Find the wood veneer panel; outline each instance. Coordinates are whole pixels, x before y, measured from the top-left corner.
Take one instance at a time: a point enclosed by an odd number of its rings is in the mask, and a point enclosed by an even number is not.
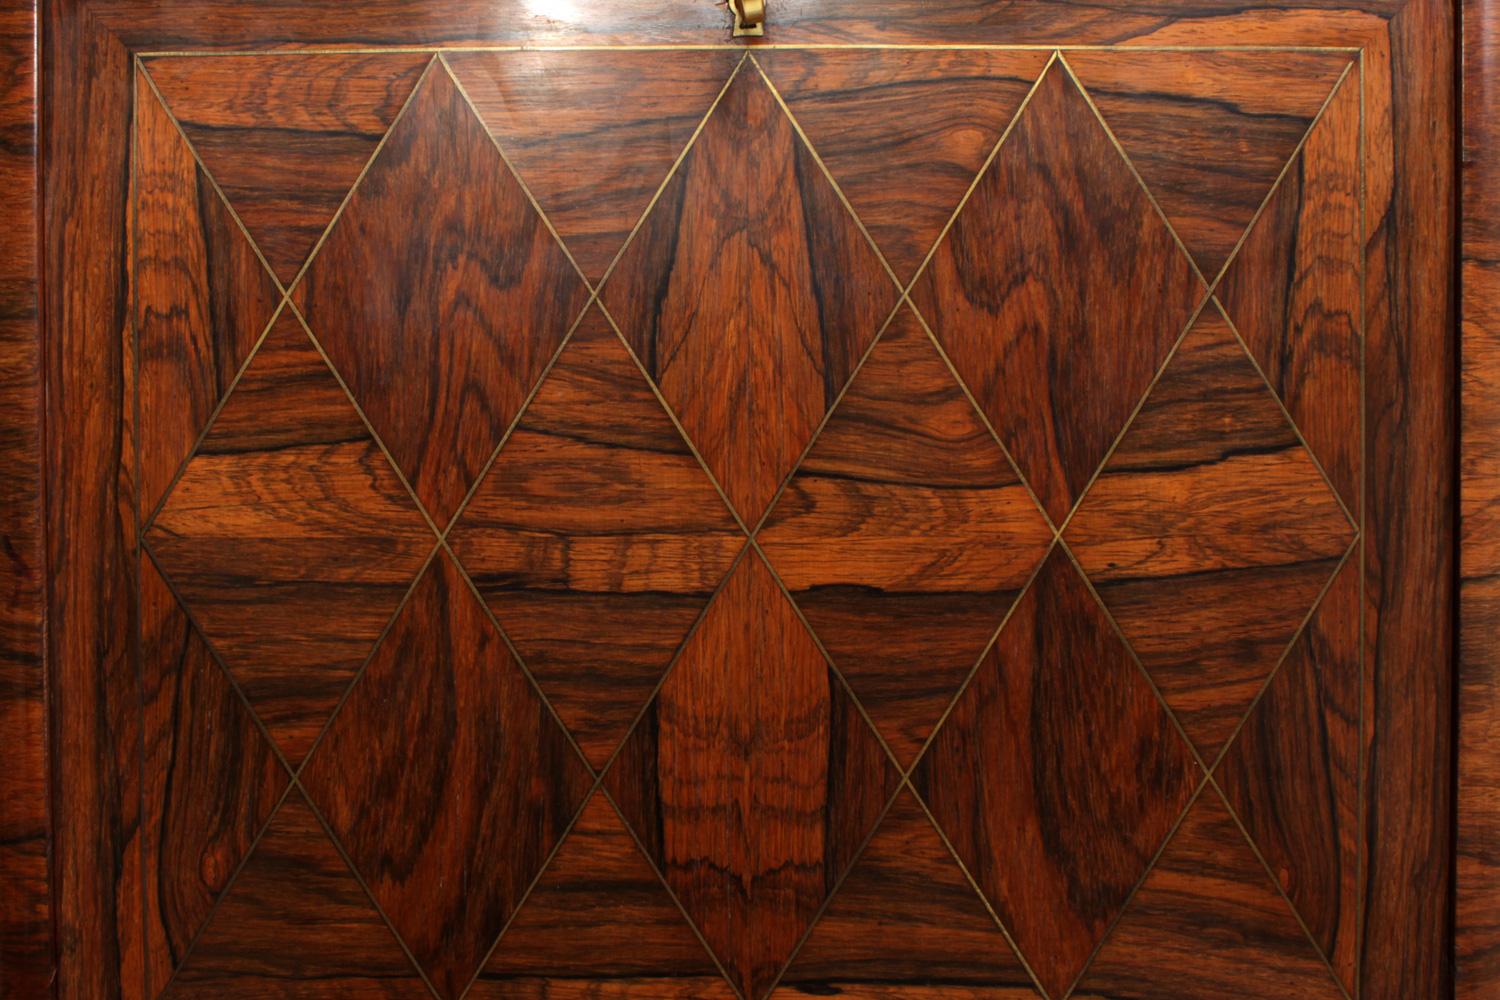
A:
[[[1082,1000],[1152,1000],[1165,996],[1187,1000],[1250,1000],[1267,996],[1334,999],[1343,996],[1330,970],[1317,953],[1214,789],[1209,787],[1199,797],[1072,995]]]
[[[588,289],[542,222],[445,67],[437,63],[424,79],[293,295],[311,328],[437,524],[447,525],[588,299]]]
[[[601,292],[601,298],[743,519],[753,526],[761,517],[897,300],[900,293],[760,76],[746,67],[738,73]]]
[[[135,362],[138,408],[134,434],[140,450],[138,475],[143,517],[155,510],[277,309],[282,296],[251,245],[144,76],[136,81],[136,173],[134,202]]]
[[[1049,546],[1053,532],[911,310],[904,308],[886,329],[769,516],[758,539],[815,632],[902,763],[909,766]]]
[[[37,9],[31,2],[0,4],[0,219],[0,390],[0,539],[5,551],[5,583],[0,585],[0,746],[7,747],[0,788],[0,896],[8,901],[0,911],[0,986],[25,996],[41,995],[50,990],[56,970],[52,892],[48,869],[51,824],[48,809],[49,762],[44,674],[44,570],[42,488],[42,340],[40,336],[38,235],[40,211],[37,160],[38,77],[37,70]]]
[[[1047,51],[939,51],[866,49],[847,51],[830,50],[770,51],[755,56],[787,103],[789,108],[901,281],[909,282],[1047,63]]]
[[[567,990],[580,997],[605,995],[621,1000],[732,1000],[737,995],[715,966],[713,960],[603,794],[593,796],[496,947],[468,995],[478,1000],[548,1000]]]
[[[1349,510],[1358,511],[1361,446],[1358,433],[1361,388],[1360,111],[1358,77],[1346,76],[1268,202],[1225,275],[1217,294],[1222,304]]]
[[[211,645],[222,658],[290,761],[300,763],[437,541],[304,330],[288,312],[283,312],[146,534],[151,550]]]
[[[1065,57],[1206,277],[1217,276],[1351,60],[1348,52],[1110,52],[1066,51]],[[1357,166],[1357,156],[1349,157],[1348,167]]]
[[[1205,759],[1212,762],[1279,660],[1353,541],[1355,530],[1222,315],[1209,309],[1196,321],[1070,523],[1064,536],[1139,658]]]
[[[443,997],[461,995],[552,849],[581,806],[591,784],[590,773],[526,677],[451,558],[444,552],[431,563],[354,687],[306,770],[302,781],[390,921]]]
[[[1128,896],[1186,806],[1201,776],[1187,747],[1065,552],[1054,549],[913,773],[915,787],[1009,931],[1049,996],[1063,996],[1124,906]]]
[[[783,977],[774,998],[835,995],[865,1000],[896,996],[917,1000],[1035,1000],[1038,993],[1000,928],[913,795],[906,790],[900,794]]]
[[[560,716],[596,768],[605,764],[747,539],[605,317],[595,308],[586,316],[524,414],[451,535],[451,546]]]
[[[1358,562],[1346,562],[1216,770],[1217,782],[1324,955],[1328,957],[1348,991],[1355,992],[1359,877],[1360,615]]]
[[[293,791],[272,821],[164,996],[176,1000],[209,995],[234,1000],[273,996],[295,1000],[311,1000],[354,995],[399,1000],[431,997],[400,945],[329,838],[299,790]]]
[[[763,997],[895,791],[896,771],[758,554],[741,560],[604,779],[613,798],[737,987],[748,997]]]
[[[141,565],[141,658],[144,713],[145,796],[144,811],[147,973],[146,993],[153,996],[165,986],[280,801],[290,779],[265,735],[148,557]]]
[[[150,59],[144,64],[171,111],[282,283],[290,285],[407,99],[430,58],[421,53]]]
[[[1481,1000],[1500,991],[1500,641],[1500,420],[1500,183],[1494,159],[1500,149],[1500,106],[1496,99],[1497,72],[1500,68],[1500,14],[1493,3],[1469,1],[1463,5],[1463,44],[1462,301],[1461,556],[1459,693],[1456,985],[1457,1000]]]
[[[1063,522],[1204,295],[1202,284],[1065,69],[1055,63],[1042,78],[1022,115],[915,284],[911,300],[930,325],[1055,523]]]
[[[1454,288],[1454,158],[1436,152],[1453,149],[1455,120],[1453,6],[1433,0],[1410,0],[1390,22],[1388,76],[1373,76],[1389,89],[1390,131],[1377,126],[1368,139],[1372,164],[1366,175],[1366,385],[1374,387],[1367,402],[1365,483],[1367,640],[1366,645],[1366,859],[1360,981],[1363,1000],[1446,995],[1452,992],[1453,836],[1453,683],[1455,578],[1456,409],[1451,398],[1457,381]],[[1383,98],[1366,101],[1366,119],[1380,123]],[[1378,66],[1384,52],[1376,49],[1365,63]]]
[[[737,49],[715,50],[461,53],[445,56],[485,125],[518,172],[588,278],[596,282],[608,268],[743,56]]]

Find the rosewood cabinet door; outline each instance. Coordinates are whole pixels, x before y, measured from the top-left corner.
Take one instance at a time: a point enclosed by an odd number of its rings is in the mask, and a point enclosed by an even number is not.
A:
[[[87,2],[43,8],[43,349],[27,362],[45,381],[45,412],[18,424],[16,564],[37,576],[15,601],[17,758],[3,867],[10,895],[0,991],[18,997],[409,997],[603,1000],[1433,998],[1452,996],[1453,339],[1452,10],[1435,0],[1226,7],[1210,3],[771,2],[763,36],[732,37],[729,12],[710,2]]]

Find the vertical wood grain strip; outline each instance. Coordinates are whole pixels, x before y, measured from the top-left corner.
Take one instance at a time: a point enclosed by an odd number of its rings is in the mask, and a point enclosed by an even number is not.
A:
[[[48,871],[47,761],[43,647],[44,626],[40,448],[41,418],[41,360],[37,326],[37,246],[35,6],[30,0],[5,0],[0,9],[0,191],[0,409],[0,579],[0,701],[0,745],[8,748],[0,778],[0,897],[7,901],[0,909],[0,995],[43,996],[48,989],[54,963]]]
[[[1478,1000],[1500,994],[1500,173],[1494,164],[1500,137],[1500,6],[1491,0],[1464,0],[1463,130],[1461,262],[1462,301],[1461,552],[1458,738],[1459,742],[1456,949],[1456,998]]]

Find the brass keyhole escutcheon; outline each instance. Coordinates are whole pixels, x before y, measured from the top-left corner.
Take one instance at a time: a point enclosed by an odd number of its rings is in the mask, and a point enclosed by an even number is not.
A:
[[[734,37],[749,36],[760,36],[764,35],[765,9],[765,0],[729,0],[729,5],[734,15],[734,26],[733,33]]]

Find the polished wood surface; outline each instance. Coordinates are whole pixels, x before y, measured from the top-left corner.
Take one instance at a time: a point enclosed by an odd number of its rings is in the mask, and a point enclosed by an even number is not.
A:
[[[779,50],[755,55],[903,285],[911,280],[1048,61],[1047,51]]]
[[[49,707],[57,766],[53,852],[61,997],[154,996],[162,985],[159,970],[185,957],[177,975],[183,992],[314,994],[413,988],[438,995],[743,995],[831,988],[860,996],[1061,996],[1080,970],[1097,995],[1229,995],[1269,982],[1283,993],[1366,997],[1445,995],[1450,802],[1445,761],[1450,690],[1433,665],[1444,662],[1451,509],[1445,500],[1452,349],[1439,339],[1452,288],[1444,280],[1445,210],[1422,214],[1452,177],[1432,153],[1452,134],[1443,72],[1452,16],[1430,0],[1279,10],[1201,9],[1186,1],[1087,10],[1043,0],[1022,10],[941,0],[879,6],[786,1],[770,41],[793,43],[1038,42],[1004,54],[1050,67],[912,292],[916,313],[898,303],[903,264],[881,265],[886,243],[925,240],[896,232],[895,209],[876,207],[857,136],[901,155],[932,184],[893,183],[885,206],[906,198],[914,233],[941,215],[976,147],[994,150],[992,101],[1027,76],[1017,69],[971,104],[985,123],[972,134],[943,125],[970,108],[912,96],[910,78],[888,88],[912,119],[936,122],[930,161],[955,157],[947,166],[921,161],[872,118],[818,126],[818,76],[779,71],[777,60],[842,63],[852,100],[879,102],[902,54],[887,49],[759,50],[751,61],[730,45],[663,53],[661,49],[446,53],[434,62],[433,44],[719,43],[725,12],[709,6],[654,0],[625,12],[447,4],[440,14],[402,0],[371,0],[353,12],[201,1],[181,5],[122,4],[110,0],[50,12],[46,284]],[[1233,587],[1157,599],[1160,618],[1132,627],[1116,614],[1120,582],[1099,580],[1072,545],[1092,491],[1141,482],[1143,468],[1119,465],[1093,482],[1129,441],[1147,440],[1155,413],[1147,390],[1174,387],[1182,368],[1160,370],[1199,306],[1223,322],[1270,410],[1231,382],[1220,411],[1225,428],[1194,426],[1179,419],[1180,441],[1157,434],[1149,439],[1168,452],[1239,428],[1274,462],[1307,457],[1344,525],[1343,573],[1359,572],[1363,685],[1361,879],[1353,944],[1341,916],[1329,921],[1333,893],[1348,893],[1341,805],[1281,815],[1301,787],[1347,796],[1347,732],[1301,769],[1269,777],[1305,725],[1333,726],[1338,695],[1317,670],[1338,653],[1326,636],[1340,591],[1308,600],[1281,664],[1255,667],[1262,684],[1236,711],[1247,720],[1214,738],[1226,744],[1222,777],[1238,839],[1209,836],[1222,850],[1172,849],[1151,867],[1200,776],[1188,713],[1155,688],[1141,648],[1190,610],[1212,625],[1182,647],[1275,645],[1267,628],[1221,625],[1234,606]],[[818,447],[913,426],[934,433],[916,411],[930,404],[968,419],[942,426],[976,445],[975,461],[1010,452],[1013,478],[990,484],[1040,498],[1030,510],[1041,530],[995,558],[1034,567],[1053,527],[1061,530],[1042,575],[1033,581],[974,676],[937,659],[933,675],[907,670],[935,693],[903,738],[861,690],[860,663],[839,652],[850,636],[881,655],[890,644],[817,622],[817,587],[791,579],[809,543],[774,545],[779,508],[798,521],[798,490],[825,479],[835,493],[854,483],[820,465],[827,458],[880,466],[866,444],[852,453]],[[187,84],[161,87],[167,116],[182,107],[208,120],[196,138],[183,109],[178,150],[198,151],[179,183],[198,189],[194,212],[225,211],[206,195],[226,194],[258,251],[271,230],[255,227],[200,147],[228,148],[233,126],[211,123],[253,105],[258,92],[294,122],[298,100],[322,101],[375,157],[354,169],[330,164],[327,175],[315,153],[288,154],[331,205],[337,171],[353,191],[262,347],[271,358],[301,354],[302,375],[263,373],[255,355],[236,386],[236,367],[189,351],[165,377],[194,381],[197,415],[138,411],[134,55],[148,75],[177,66]],[[573,421],[583,445],[610,450],[577,475],[528,500],[535,511],[582,509],[567,483],[612,477],[620,466],[674,467],[698,473],[668,508],[722,527],[721,486],[729,503],[724,531],[705,535],[735,543],[725,569],[717,540],[698,557],[617,563],[599,594],[632,593],[624,568],[655,581],[690,580],[649,598],[664,607],[684,596],[706,612],[657,621],[643,597],[629,614],[641,618],[632,634],[660,636],[625,698],[593,707],[546,678],[547,644],[575,642],[552,612],[508,614],[494,600],[498,592],[535,594],[546,570],[541,546],[492,573],[471,566],[464,550],[470,489],[488,505],[486,532],[508,530],[509,491],[477,484],[504,468],[509,440],[541,432],[555,448],[575,444],[555,420]],[[1152,158],[1094,97],[1076,45],[1168,46],[1103,54],[1163,63],[1142,79],[1206,79],[1165,68],[1222,45],[1224,59],[1349,64],[1358,70],[1358,145],[1349,141],[1348,112],[1329,104],[1250,234],[1267,244],[1230,263],[1266,282],[1264,297],[1222,285],[1215,301],[1157,211],[1145,165]],[[839,897],[847,873],[851,901],[861,900],[858,862],[896,789],[900,770],[915,762],[915,796],[890,815],[925,820],[938,839],[909,841],[937,862],[951,840],[956,865],[923,870],[955,892],[972,876],[993,931],[948,893],[952,925],[1000,942],[1001,965],[943,973],[931,982],[905,966],[865,980],[831,967],[827,972],[792,973],[803,951],[824,940],[836,960],[840,925],[855,917]],[[239,580],[195,595],[177,577],[225,580],[264,544],[281,543],[281,555],[249,566],[251,589],[303,569],[323,577],[337,552],[361,567],[380,551],[390,578],[350,601],[391,602],[364,648],[376,655],[332,671],[288,670],[279,656],[246,667],[224,651],[236,628],[269,642],[266,589],[240,590]],[[208,765],[249,730],[297,767],[304,754],[288,750],[285,725],[250,693],[255,671],[284,671],[283,680],[329,684],[302,707],[308,744],[347,698],[266,835],[241,832],[264,818],[250,787],[255,755],[217,765],[226,779],[211,790],[178,789],[183,799],[157,791],[179,745]],[[1031,757],[1018,788],[1029,788],[1040,810],[1017,813],[1040,830],[1072,802],[1073,860],[1104,857],[1106,872],[1045,853],[1030,866],[975,861],[1012,835],[1001,822],[970,823],[962,815],[1013,815],[967,807],[986,772],[1015,762],[954,765],[978,736],[1001,731]],[[556,913],[564,883],[584,891],[621,879],[633,886],[622,898],[651,901],[641,926],[667,932],[675,908],[690,933],[653,959],[622,968],[608,959],[614,920],[576,930]],[[1360,413],[1316,386],[1349,386],[1345,306],[1318,311],[1347,297],[1346,268],[1331,258],[1347,230],[1347,164],[1336,163],[1341,148],[1366,154],[1360,180],[1367,228]],[[684,84],[683,107],[638,108],[639,166],[608,157],[591,100],[610,66],[630,64]],[[570,764],[559,770],[523,764],[493,781],[446,733],[490,733],[477,714],[519,712],[552,735],[525,747],[554,746]],[[1033,674],[1027,705],[1061,705],[1080,697],[1100,699],[1099,722],[1064,739],[996,723],[991,701],[977,694]],[[953,382],[904,412],[861,374],[881,371],[878,344],[927,340]],[[1037,247],[1030,273],[1049,277],[1005,296],[1007,278],[976,251],[987,246],[1021,186],[1046,190],[1047,206],[1009,224],[1014,246]],[[547,811],[548,845],[481,849],[486,812],[524,788],[527,808]],[[1141,773],[1116,761],[1136,735],[1181,779],[1153,798],[1144,821],[1084,803],[1106,802],[1162,775]],[[580,950],[600,958],[572,969],[505,967],[503,933],[530,927],[539,961],[548,943],[591,934]],[[1089,640],[1128,684],[1090,685],[1060,664],[1073,660],[1076,623],[1049,623],[1028,609],[1043,599],[1088,623]],[[146,635],[198,637],[193,653],[144,701]],[[595,691],[612,687],[618,638],[571,647],[566,668]],[[229,514],[186,505],[220,460],[227,473],[216,489],[254,483],[255,503]],[[332,643],[359,637],[360,620],[285,599],[286,613]],[[916,52],[929,66],[949,66],[953,87],[933,82],[929,94],[974,89],[979,49]],[[157,567],[182,616],[168,632],[150,633],[142,583]],[[156,454],[143,432],[153,419],[199,421],[177,457]],[[194,264],[191,234],[209,231],[187,217],[186,266],[173,280],[195,295],[223,261],[206,251]],[[889,448],[877,457],[924,472],[926,482],[887,471],[884,486],[933,488],[936,458]],[[869,896],[856,919],[880,928],[938,918]],[[1098,552],[1129,545],[1146,520],[1095,523],[1088,534]],[[1281,479],[1233,498],[1241,514],[1285,509]],[[585,347],[616,324],[628,349],[570,364],[572,335]],[[211,735],[183,723],[162,724],[173,698],[203,699]],[[362,52],[274,55],[200,54],[206,48],[353,46]],[[1309,115],[1275,107],[1306,90],[1305,75],[1263,95],[1271,118]],[[1061,954],[1046,931],[1037,932],[1037,915],[1083,926]],[[233,816],[222,841],[203,848],[192,830],[206,816]],[[338,129],[291,123],[285,141],[301,151]],[[195,437],[221,403],[229,453]],[[1120,338],[1132,337],[1129,385],[1089,374],[1117,369]],[[557,376],[561,418],[525,415]],[[166,468],[161,509],[139,496],[147,469]],[[163,518],[181,532],[177,566],[156,550]],[[1196,515],[1198,495],[1178,497],[1194,524],[1229,527],[1240,515]],[[486,65],[492,93],[460,87],[468,58]],[[689,61],[736,73],[719,101],[708,71],[678,74]],[[367,510],[331,532],[318,525],[314,510]],[[462,666],[485,644],[508,665],[503,671]],[[1322,501],[1291,508],[1299,545]],[[1022,352],[984,350],[1007,321]],[[495,245],[533,254],[501,275]],[[232,593],[243,600],[233,622],[207,623]],[[1132,255],[1110,262],[1079,247],[1136,246]],[[154,841],[158,808],[186,823]],[[908,551],[918,552],[946,519],[923,522]],[[932,386],[937,366],[913,362],[918,386]],[[276,295],[291,281],[276,259],[268,272]],[[1271,245],[1290,234],[1317,236],[1318,246]],[[1273,411],[1292,428],[1291,445],[1262,416]],[[663,178],[667,185],[633,237],[629,233]],[[592,781],[603,780],[576,827],[571,822]],[[398,760],[378,733],[406,731]],[[1054,336],[1074,339],[1060,350],[1025,355]],[[1261,147],[1244,150],[1247,169],[1275,156]],[[1070,372],[1063,363],[1091,343],[1089,363]],[[1020,671],[995,667],[1007,649],[1029,667]],[[318,933],[348,934],[344,945],[316,948]],[[338,766],[321,764],[347,724]],[[1068,772],[1080,777],[1058,787],[1033,776]],[[714,110],[694,140],[696,102]],[[195,919],[206,928],[194,944],[178,942]],[[609,245],[630,239],[607,278]],[[1166,112],[1145,136],[1175,134]],[[289,849],[278,822],[307,834]],[[1223,808],[1211,784],[1196,808]],[[324,223],[311,221],[298,238],[315,243]],[[871,871],[892,863],[870,842]],[[395,646],[421,650],[397,670]],[[1116,80],[1136,111],[1146,96]],[[590,281],[608,312],[586,308]],[[211,328],[188,323],[191,335],[215,344]],[[314,594],[334,580],[293,579]],[[859,565],[830,545],[827,563]],[[1306,875],[1310,857],[1339,870]],[[473,694],[508,677],[506,694]],[[332,830],[303,804],[303,785]],[[267,966],[246,959],[274,943]],[[886,529],[883,516],[862,518],[874,534]],[[431,810],[393,805],[423,795]],[[1182,480],[1203,466],[1159,471]],[[336,818],[335,798],[360,801]],[[429,582],[444,577],[442,599],[431,598]],[[312,483],[342,481],[327,498]],[[423,857],[428,868],[409,871],[400,862]],[[1212,508],[1227,497],[1210,490],[1202,499]],[[1220,94],[1242,111],[1251,98]],[[295,192],[295,169],[277,181]],[[1045,46],[1068,45],[1065,63]],[[890,211],[882,238],[873,217]],[[172,873],[163,896],[155,871]],[[855,65],[870,58],[868,74]]]
[[[581,805],[592,783],[587,768],[531,685],[454,562],[445,552],[431,562],[307,767],[304,783],[383,910],[441,996],[461,996],[532,880]],[[442,739],[422,738],[436,730]]]
[[[1222,52],[1133,53],[1126,51],[1065,51],[1065,58],[1205,277],[1217,278],[1351,60],[1346,52],[1279,52],[1274,54]],[[1343,162],[1356,166],[1357,155]]]
[[[912,301],[931,326],[1055,523],[1063,523],[1204,295],[1204,287],[1065,68],[1055,61],[1038,84],[1013,130],[913,287]]]
[[[302,326],[283,311],[146,534],[146,544],[207,640],[231,671],[286,756],[294,763],[302,761],[437,541]]]
[[[1253,851],[1213,787],[1204,790],[1171,839],[1073,994],[1080,1000],[1154,1000],[1165,995],[1184,1000],[1220,1000],[1274,996],[1333,1000],[1343,995],[1336,980],[1278,894],[1266,868]]]
[[[712,116],[605,284],[600,298],[676,413],[744,522],[757,523],[898,300],[898,288],[785,115],[758,68],[743,63]]]
[[[1061,548],[1053,551],[914,773],[915,786],[1029,962],[1047,995],[1064,995],[1112,924],[1202,778],[1201,771],[1077,569]]]
[[[0,186],[0,353],[0,513],[0,537],[6,568],[0,588],[0,743],[9,749],[0,776],[0,893],[8,902],[0,911],[0,984],[21,995],[47,995],[58,965],[53,940],[54,882],[49,876],[50,834],[48,716],[45,680],[45,578],[42,494],[42,346],[40,337],[38,116],[37,9],[30,2],[0,2]]]
[[[896,771],[759,555],[742,559],[604,780],[622,812],[736,986],[747,996],[764,996],[895,792]]]
[[[443,63],[434,59],[407,109],[353,194],[293,298],[427,510],[439,525],[448,524],[587,301],[587,288],[537,214]]]
[[[450,537],[451,545],[563,720],[596,768],[609,760],[747,539],[622,343],[597,308],[589,312],[523,416]]]
[[[1214,760],[1312,608],[1354,539],[1356,531],[1222,315],[1215,309],[1203,313],[1184,339],[1066,530],[1065,538],[1132,647],[1204,758]],[[1353,422],[1344,433],[1357,435]]]
[[[1462,284],[1461,565],[1458,713],[1456,996],[1461,1000],[1478,1000],[1500,990],[1500,651],[1494,638],[1500,634],[1500,236],[1500,176],[1495,163],[1500,143],[1500,105],[1496,99],[1496,73],[1500,66],[1500,14],[1493,3],[1470,1],[1463,4]]]

